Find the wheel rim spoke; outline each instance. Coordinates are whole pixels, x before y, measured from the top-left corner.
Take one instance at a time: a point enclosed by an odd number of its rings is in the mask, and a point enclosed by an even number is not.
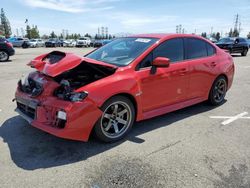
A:
[[[113,127],[115,131],[116,134],[117,132],[118,134],[119,130],[117,123],[116,123],[112,125],[114,126]]]
[[[119,112],[118,113],[119,116],[123,116],[124,114],[128,112],[125,108],[124,110],[123,110]]]
[[[117,117],[116,120],[120,123],[124,125],[128,124],[127,123],[127,121],[121,118]]]
[[[108,124],[105,128],[104,130],[107,131],[111,128],[112,125],[112,121],[110,120]]]
[[[118,111],[118,104],[116,104],[114,105],[114,109],[113,113],[117,113]]]
[[[104,116],[105,118],[110,119],[111,119],[111,114],[109,114],[105,113]]]

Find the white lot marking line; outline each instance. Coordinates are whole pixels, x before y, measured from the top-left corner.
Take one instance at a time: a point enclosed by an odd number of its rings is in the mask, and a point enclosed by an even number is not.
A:
[[[226,125],[231,123],[239,119],[250,119],[250,117],[243,117],[248,114],[248,112],[244,112],[235,116],[210,116],[210,118],[215,119],[228,119],[226,120],[221,123],[222,125]]]

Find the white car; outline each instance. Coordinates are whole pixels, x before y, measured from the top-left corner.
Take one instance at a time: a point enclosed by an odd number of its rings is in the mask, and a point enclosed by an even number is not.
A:
[[[75,47],[76,45],[76,41],[72,39],[67,40],[63,41],[63,47]]]
[[[41,39],[32,39],[28,42],[30,42],[30,47],[41,47],[45,46],[45,44],[43,40]]]
[[[90,38],[86,37],[82,37],[78,39],[76,43],[76,47],[84,47],[82,46],[86,47],[89,47],[91,42]]]

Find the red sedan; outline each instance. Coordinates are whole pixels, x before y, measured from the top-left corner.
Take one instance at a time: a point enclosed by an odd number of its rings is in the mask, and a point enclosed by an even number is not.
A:
[[[208,100],[213,105],[220,105],[224,100],[226,93],[232,84],[234,73],[234,64],[231,56],[204,38],[193,35],[179,34],[146,34],[117,39],[106,45],[88,54],[84,57],[80,57],[73,54],[56,51],[39,56],[28,64],[36,70],[18,82],[18,86],[15,96],[17,107],[16,111],[33,126],[59,137],[76,140],[87,141],[92,131],[102,141],[109,142],[121,139],[129,132],[134,122],[143,120],[157,116]]]

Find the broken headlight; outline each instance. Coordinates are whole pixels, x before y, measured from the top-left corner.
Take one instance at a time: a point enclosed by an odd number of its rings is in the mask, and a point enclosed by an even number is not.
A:
[[[88,96],[88,93],[86,92],[71,92],[69,95],[69,100],[73,102],[77,102],[82,100]]]

